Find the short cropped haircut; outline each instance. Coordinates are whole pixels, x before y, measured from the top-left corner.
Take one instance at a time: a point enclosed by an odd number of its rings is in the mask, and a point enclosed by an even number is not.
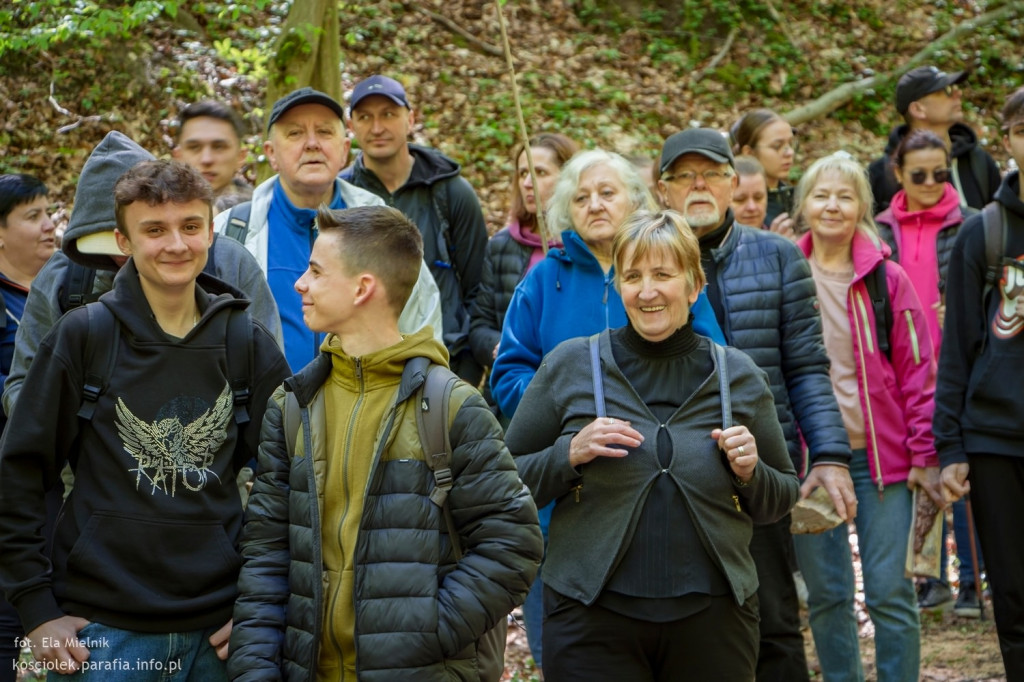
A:
[[[642,210],[655,211],[658,207],[646,184],[632,164],[619,154],[601,149],[595,149],[577,153],[563,168],[555,187],[546,215],[549,228],[554,235],[566,230],[575,230],[572,220],[571,205],[573,196],[577,191],[580,178],[583,173],[595,167],[604,165],[614,172],[625,187],[633,210]]]
[[[767,181],[765,169],[759,160],[753,156],[741,154],[735,157],[734,165],[737,175],[744,176],[760,175]]]
[[[809,228],[803,217],[805,203],[822,176],[828,173],[835,173],[854,187],[857,198],[860,203],[860,214],[857,220],[856,230],[877,236],[878,230],[871,214],[873,203],[873,195],[867,174],[863,166],[843,151],[820,159],[811,165],[801,178],[796,189],[794,199],[795,213],[798,233],[806,232]]]
[[[947,166],[950,162],[950,154],[943,140],[930,130],[918,129],[910,132],[904,136],[892,154],[890,162],[896,168],[903,169],[906,155],[911,152],[929,149],[938,149],[944,152]]]
[[[534,148],[546,148],[554,154],[558,167],[562,168],[569,159],[579,150],[579,145],[566,136],[559,133],[541,133],[529,138],[529,147]],[[518,159],[524,150],[524,146],[521,142],[515,148],[512,155],[513,171],[512,198],[511,203],[510,216],[522,224],[530,224],[536,222],[535,217],[526,210],[518,182]]]
[[[1,174],[0,179],[0,226],[6,226],[7,219],[11,212],[19,206],[33,202],[39,197],[48,195],[48,190],[45,184],[35,177],[27,174]]]
[[[1008,96],[1001,111],[1002,127],[1004,133],[1009,133],[1010,126],[1024,118],[1024,87],[1020,87]]]
[[[731,127],[730,132],[734,154],[741,154],[744,146],[755,148],[760,141],[760,136],[768,125],[778,120],[784,120],[780,115],[770,109],[760,108],[751,111],[745,114]]]
[[[662,253],[672,258],[685,273],[692,290],[700,291],[707,282],[700,261],[700,249],[697,237],[680,213],[672,210],[651,211],[641,210],[633,213],[624,221],[613,242],[612,261],[615,273],[615,286],[619,288],[621,274],[635,262],[650,253]],[[630,262],[624,262],[630,246],[634,248]]]
[[[121,175],[114,186],[115,216],[117,229],[126,237],[130,236],[124,221],[125,210],[128,205],[140,201],[152,206],[169,203],[184,204],[197,200],[201,201],[207,205],[212,220],[213,191],[210,185],[197,170],[183,163],[169,160],[151,160],[141,162]]]
[[[193,118],[206,117],[218,119],[229,123],[235,132],[240,144],[245,134],[244,124],[241,117],[233,108],[222,102],[214,100],[202,100],[186,106],[180,111],[177,122],[177,134],[179,138],[186,123]]]
[[[397,317],[401,314],[419,278],[423,256],[423,240],[417,227],[399,210],[386,206],[365,206],[334,210],[321,204],[317,216],[317,225],[321,233],[337,233],[341,239],[341,247],[338,256],[346,272],[353,276],[363,272],[370,272],[384,284],[388,303]]]

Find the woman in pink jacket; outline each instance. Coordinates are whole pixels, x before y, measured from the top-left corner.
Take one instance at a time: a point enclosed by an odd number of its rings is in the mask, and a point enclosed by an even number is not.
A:
[[[853,450],[850,468],[858,501],[857,528],[867,608],[874,625],[878,680],[916,682],[919,674],[920,642],[918,613],[913,582],[903,574],[912,514],[912,488],[924,487],[940,506],[937,459],[930,430],[936,367],[926,317],[909,278],[898,264],[885,260],[890,250],[879,239],[870,212],[873,200],[864,168],[841,152],[815,162],[802,178],[796,192],[797,218],[809,232],[797,242],[809,259],[818,291],[825,345],[831,361],[831,379]],[[863,680],[854,607],[855,584],[846,525],[822,534],[794,536],[799,566],[808,585],[810,621],[824,680]],[[882,323],[890,346],[888,355],[879,345],[879,327],[867,285],[872,279],[891,301],[892,329]],[[884,278],[874,274],[883,267]]]
[[[943,140],[930,130],[917,130],[905,136],[892,154],[893,171],[902,188],[893,198],[888,208],[875,218],[881,238],[892,250],[891,259],[900,263],[911,280],[924,308],[935,352],[935,358],[939,357],[945,308],[944,301],[945,280],[953,244],[963,221],[977,210],[961,204],[960,196],[953,184],[954,176],[950,168],[950,155]],[[980,617],[981,608],[974,582],[979,573],[968,549],[970,540],[965,500],[958,500],[952,507],[953,525],[959,563],[959,590],[953,614],[962,617]],[[937,608],[952,598],[947,576],[946,542],[942,544],[941,577],[925,579],[918,587],[918,604],[921,609]],[[979,554],[979,563],[984,571],[983,559]]]

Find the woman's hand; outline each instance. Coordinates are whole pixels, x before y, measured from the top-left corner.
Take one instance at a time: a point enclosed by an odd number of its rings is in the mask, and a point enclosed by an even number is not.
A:
[[[744,483],[748,483],[753,477],[755,468],[759,460],[755,439],[746,426],[732,426],[727,429],[714,429],[711,434],[711,438],[717,440],[719,448],[726,456],[730,467],[735,477]]]
[[[608,417],[596,419],[581,430],[570,440],[569,455],[570,465],[574,468],[591,461],[597,457],[623,457],[629,454],[625,449],[611,446],[620,445],[629,448],[639,447],[645,438],[630,426],[630,422]]]
[[[911,491],[916,488],[920,488],[930,497],[932,501],[939,509],[943,509],[946,505],[943,495],[942,488],[940,482],[940,471],[938,467],[912,467],[907,480],[907,486]]]
[[[787,212],[782,212],[770,223],[768,230],[785,237],[792,241],[796,241],[798,235],[794,231],[795,221],[791,218]]]

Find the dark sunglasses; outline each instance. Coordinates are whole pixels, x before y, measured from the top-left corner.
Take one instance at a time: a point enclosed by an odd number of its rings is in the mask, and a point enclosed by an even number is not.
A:
[[[945,168],[943,169],[937,169],[931,172],[932,177],[936,183],[940,184],[948,182],[951,178],[951,169]],[[929,172],[922,169],[918,169],[913,171],[909,174],[909,178],[914,185],[923,185],[927,180]]]

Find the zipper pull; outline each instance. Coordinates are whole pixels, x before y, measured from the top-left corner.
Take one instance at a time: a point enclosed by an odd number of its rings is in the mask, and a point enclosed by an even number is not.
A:
[[[581,501],[581,491],[583,487],[583,483],[579,483],[579,484],[572,488],[574,494],[575,502],[578,503]]]
[[[742,512],[742,509],[739,498],[737,495],[734,494],[731,496],[734,503],[735,507],[738,512]]]

